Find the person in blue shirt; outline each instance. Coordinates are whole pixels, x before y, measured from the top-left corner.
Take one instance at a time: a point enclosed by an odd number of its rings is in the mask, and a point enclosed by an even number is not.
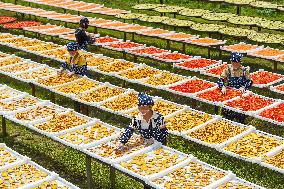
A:
[[[138,107],[139,113],[137,117],[133,118],[131,123],[129,127],[127,127],[122,135],[121,134],[120,141],[121,145],[117,148],[122,148],[126,144],[133,134],[134,131],[137,130],[146,143],[151,144],[156,140],[156,141],[166,145],[166,138],[168,134],[168,132],[164,118],[161,114],[152,110],[152,107],[154,104],[153,98],[144,93],[139,93],[138,96]]]
[[[95,42],[95,38],[91,36],[86,33],[86,29],[87,29],[89,25],[89,21],[88,18],[84,17],[80,19],[80,26],[77,30],[76,28],[75,33],[76,41],[79,45],[79,49],[87,51],[88,50],[87,46],[90,44],[93,44]]]
[[[76,42],[71,42],[66,45],[67,51],[68,51],[70,56],[66,59],[68,60],[62,64],[59,73],[61,73],[65,70],[68,70],[70,73],[70,75],[75,74],[83,76],[87,74],[87,62],[83,54],[79,49],[79,44]]]
[[[228,87],[235,88],[241,90],[243,93],[252,86],[253,82],[250,77],[250,69],[249,67],[245,67],[241,65],[241,62],[243,55],[239,53],[232,53],[230,58],[231,64],[229,64],[227,68],[222,73],[220,78],[217,83],[223,94],[226,94],[226,88]],[[245,116],[245,115],[237,113],[233,111],[225,109],[223,109],[222,112],[225,117],[230,119],[234,119],[235,118],[240,120],[240,122],[244,122]]]

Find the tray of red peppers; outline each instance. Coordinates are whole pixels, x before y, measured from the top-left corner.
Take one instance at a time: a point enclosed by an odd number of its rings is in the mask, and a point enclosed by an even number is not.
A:
[[[96,38],[95,44],[99,45],[103,45],[119,42],[121,42],[121,40],[119,40],[119,39],[107,36],[103,37]]]
[[[19,21],[21,22],[16,22],[5,24],[4,23],[3,28],[10,29],[20,29],[26,27],[37,26],[42,24],[40,22],[32,21]]]
[[[257,111],[259,111],[269,106],[273,105],[276,101],[277,100],[273,99],[255,94],[254,94],[250,92],[248,93],[243,95],[235,99],[227,101],[228,102],[224,103],[223,107],[240,113],[252,115]]]
[[[185,61],[191,58],[192,58],[192,56],[183,54],[181,53],[175,52],[171,52],[173,53],[168,53],[160,55],[154,56],[152,58],[162,61],[172,63],[176,62],[180,62]]]
[[[2,24],[12,22],[16,20],[18,20],[14,17],[0,17],[0,24]]]
[[[228,66],[228,64],[226,63],[223,64],[214,66],[214,67],[209,68],[205,70],[201,70],[200,73],[204,75],[207,75],[213,77],[220,77],[222,73]]]
[[[272,123],[275,124],[279,125],[284,126],[284,102],[282,101],[281,101],[277,103],[272,107],[267,108],[261,111],[254,116],[258,118],[260,118],[259,119],[267,121]]]
[[[139,55],[140,56],[144,55],[145,56],[151,56],[159,54],[169,53],[169,51],[164,49],[162,49],[155,47],[144,47],[146,48],[142,48],[131,50],[126,51],[131,54]]]
[[[208,103],[214,105],[222,105],[222,103],[235,98],[242,95],[243,94],[240,90],[232,88],[228,88],[227,86],[226,93],[224,94],[222,93],[220,88],[216,87],[215,88],[209,89],[199,93],[192,97],[200,101]]]
[[[272,85],[283,80],[284,78],[284,76],[280,74],[270,72],[262,70],[255,72],[250,74],[251,78],[253,82],[253,86],[262,88],[267,86]]]
[[[276,86],[272,86],[271,85],[270,90],[280,94],[284,94],[284,84],[281,84]]]
[[[193,78],[187,81],[174,86],[169,87],[167,90],[172,91],[170,92],[176,93],[180,95],[186,96],[190,96],[190,97],[194,94],[211,88],[216,86],[216,84],[215,83],[200,79],[196,78]]]
[[[222,61],[213,60],[209,59],[201,58],[193,58],[193,59],[186,61],[182,63],[179,63],[175,64],[175,68],[176,67],[187,70],[192,71],[200,71],[210,67],[218,65],[222,63]]]
[[[145,46],[145,45],[137,43],[126,41],[128,42],[122,42],[111,44],[104,45],[105,48],[108,48],[112,50],[124,51],[128,49],[134,49],[140,47]]]

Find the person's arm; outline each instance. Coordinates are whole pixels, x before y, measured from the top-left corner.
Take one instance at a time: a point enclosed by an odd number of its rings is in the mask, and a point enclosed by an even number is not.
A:
[[[244,68],[245,70],[244,69],[245,74],[244,72],[246,80],[245,81],[243,84],[244,89],[248,89],[252,86],[253,82],[251,79],[250,74],[250,67]]]
[[[137,128],[137,122],[135,118],[131,120],[133,121],[132,122],[129,127],[126,128],[124,132],[121,136],[120,139],[120,143],[124,145],[124,143],[125,145],[132,136],[135,128]]]
[[[157,140],[157,141],[162,143],[163,145],[165,142],[166,138],[168,134],[168,129],[166,127],[166,123],[164,118],[161,114],[161,117],[158,119],[156,124],[159,126],[158,129],[154,135],[155,140]]]
[[[228,79],[229,66],[225,69],[224,69],[221,75],[221,76],[217,82],[218,86],[221,90],[222,93],[225,94],[226,94],[226,88],[225,83]]]

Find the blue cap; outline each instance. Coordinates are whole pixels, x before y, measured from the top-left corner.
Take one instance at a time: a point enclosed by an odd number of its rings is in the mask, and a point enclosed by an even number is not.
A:
[[[79,44],[76,42],[69,42],[66,46],[66,47],[68,51],[75,51],[79,49]]]
[[[89,23],[89,22],[88,18],[84,17],[80,19],[80,24],[83,25],[88,25]]]
[[[231,53],[231,56],[230,61],[233,62],[241,62],[241,60],[243,56],[242,54],[234,52],[235,53]]]
[[[154,101],[153,101],[152,97],[151,97],[148,95],[144,93],[139,93],[138,96],[138,106],[150,106],[154,105]]]

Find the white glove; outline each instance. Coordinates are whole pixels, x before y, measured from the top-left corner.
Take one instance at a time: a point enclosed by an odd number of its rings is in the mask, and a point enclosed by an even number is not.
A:
[[[243,93],[245,93],[246,89],[243,87],[242,86],[239,90]]]
[[[57,71],[57,74],[62,74],[64,70],[62,67]]]
[[[75,72],[69,72],[67,75],[70,77],[75,74],[73,73]]]
[[[120,144],[116,147],[115,152],[120,152],[124,151],[125,147],[123,144]]]
[[[145,141],[147,146],[148,145],[152,145],[154,143],[154,139],[152,137],[151,139],[146,139]]]
[[[226,87],[224,85],[221,90],[222,95],[223,94],[226,94]]]

